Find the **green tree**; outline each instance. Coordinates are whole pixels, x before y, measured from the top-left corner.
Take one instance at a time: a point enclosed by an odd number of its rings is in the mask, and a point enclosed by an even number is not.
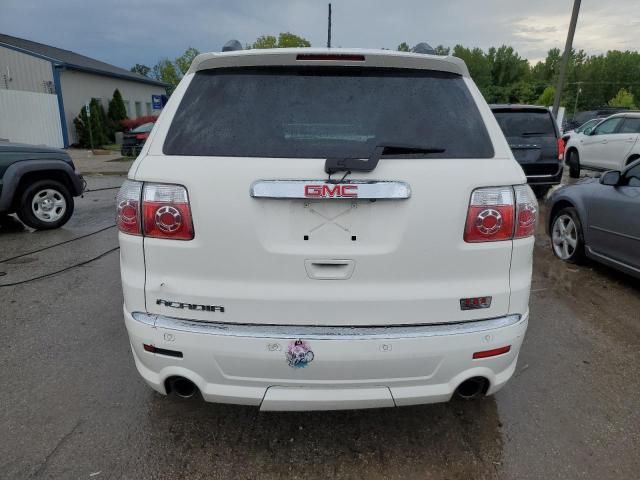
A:
[[[410,46],[405,42],[403,42],[398,45],[397,50],[398,51],[406,52],[410,52]]]
[[[278,38],[272,35],[265,35],[261,36],[252,44],[250,48],[257,49],[280,48],[310,47],[311,45],[309,41],[304,38],[289,32],[284,32],[279,34]]]
[[[175,64],[165,57],[159,61],[152,69],[152,78],[163,82],[169,84],[167,90],[168,94],[171,94],[181,79],[179,72]]]
[[[117,88],[113,94],[112,98],[109,102],[107,116],[108,137],[111,141],[115,141],[115,132],[122,131],[121,121],[127,119],[127,114],[125,105],[121,94]]]
[[[149,75],[151,71],[150,67],[149,67],[145,65],[141,64],[137,64],[132,67],[131,67],[130,71],[145,76],[149,76]]]
[[[90,119],[87,115],[84,105],[79,114],[74,120],[74,124],[76,128],[76,132],[78,137],[78,144],[85,148],[91,148],[91,137],[93,140],[93,148],[98,148],[107,143],[108,140],[105,131],[104,119],[106,116],[100,103],[97,99],[92,98],[89,104],[90,114]]]
[[[630,92],[624,88],[621,88],[613,98],[608,101],[608,105],[612,107],[636,109],[634,95]]]
[[[175,59],[175,63],[177,68],[182,75],[186,74],[192,62],[196,56],[200,54],[200,53],[196,48],[190,47],[185,50],[183,54]]]
[[[536,105],[548,106],[553,105],[554,100],[555,96],[555,88],[552,86],[547,86],[544,90],[542,94],[540,95],[536,101]]]

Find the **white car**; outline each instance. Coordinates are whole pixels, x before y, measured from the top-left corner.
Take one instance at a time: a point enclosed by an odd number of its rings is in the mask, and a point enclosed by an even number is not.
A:
[[[155,391],[188,397],[198,391],[206,401],[259,406],[263,410],[299,410],[386,407],[448,401],[456,392],[465,398],[496,393],[513,375],[527,325],[537,202],[494,117],[462,61],[458,58],[377,50],[278,49],[199,54],[172,95],[117,196],[117,205],[125,320],[136,365],[142,377]]]
[[[585,129],[582,134],[572,135],[567,143],[565,151],[566,162],[569,167],[571,177],[578,178],[581,169],[604,171],[609,170],[623,170],[628,165],[640,157],[640,144],[638,140],[640,136],[640,112],[630,112],[613,115],[601,121],[596,126]]]

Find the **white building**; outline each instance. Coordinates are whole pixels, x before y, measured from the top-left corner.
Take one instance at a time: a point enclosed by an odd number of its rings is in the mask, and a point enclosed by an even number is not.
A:
[[[11,141],[67,147],[77,141],[73,120],[80,112],[81,108],[93,98],[99,99],[106,110],[116,88],[122,93],[129,118],[160,113],[153,109],[152,96],[166,94],[166,84],[123,69],[70,51],[7,35],[0,34],[0,138]]]

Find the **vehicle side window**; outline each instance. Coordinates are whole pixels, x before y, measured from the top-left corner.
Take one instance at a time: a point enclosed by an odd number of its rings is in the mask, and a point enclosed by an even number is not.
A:
[[[640,187],[640,163],[634,167],[628,170],[625,174],[625,182],[627,186],[636,187]]]
[[[623,119],[622,117],[617,117],[605,121],[599,124],[595,129],[595,135],[599,135],[610,134],[614,133]]]
[[[640,118],[626,118],[623,123],[618,133],[632,133],[636,134],[640,133]]]

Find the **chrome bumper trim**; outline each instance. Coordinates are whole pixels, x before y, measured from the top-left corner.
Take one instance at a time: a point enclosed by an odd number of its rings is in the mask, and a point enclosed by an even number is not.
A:
[[[400,181],[376,181],[348,180],[335,184],[329,183],[325,180],[314,179],[316,180],[257,180],[251,186],[250,193],[251,197],[258,198],[287,199],[346,199],[350,200],[363,199],[408,199],[411,195],[411,190],[408,183]]]
[[[133,312],[132,316],[134,320],[152,327],[191,333],[236,337],[327,340],[356,340],[418,338],[453,335],[469,334],[513,326],[527,318],[528,314],[523,315],[516,314],[481,320],[444,324],[418,325],[372,326],[318,326],[237,324],[188,320],[165,316],[138,312]]]

